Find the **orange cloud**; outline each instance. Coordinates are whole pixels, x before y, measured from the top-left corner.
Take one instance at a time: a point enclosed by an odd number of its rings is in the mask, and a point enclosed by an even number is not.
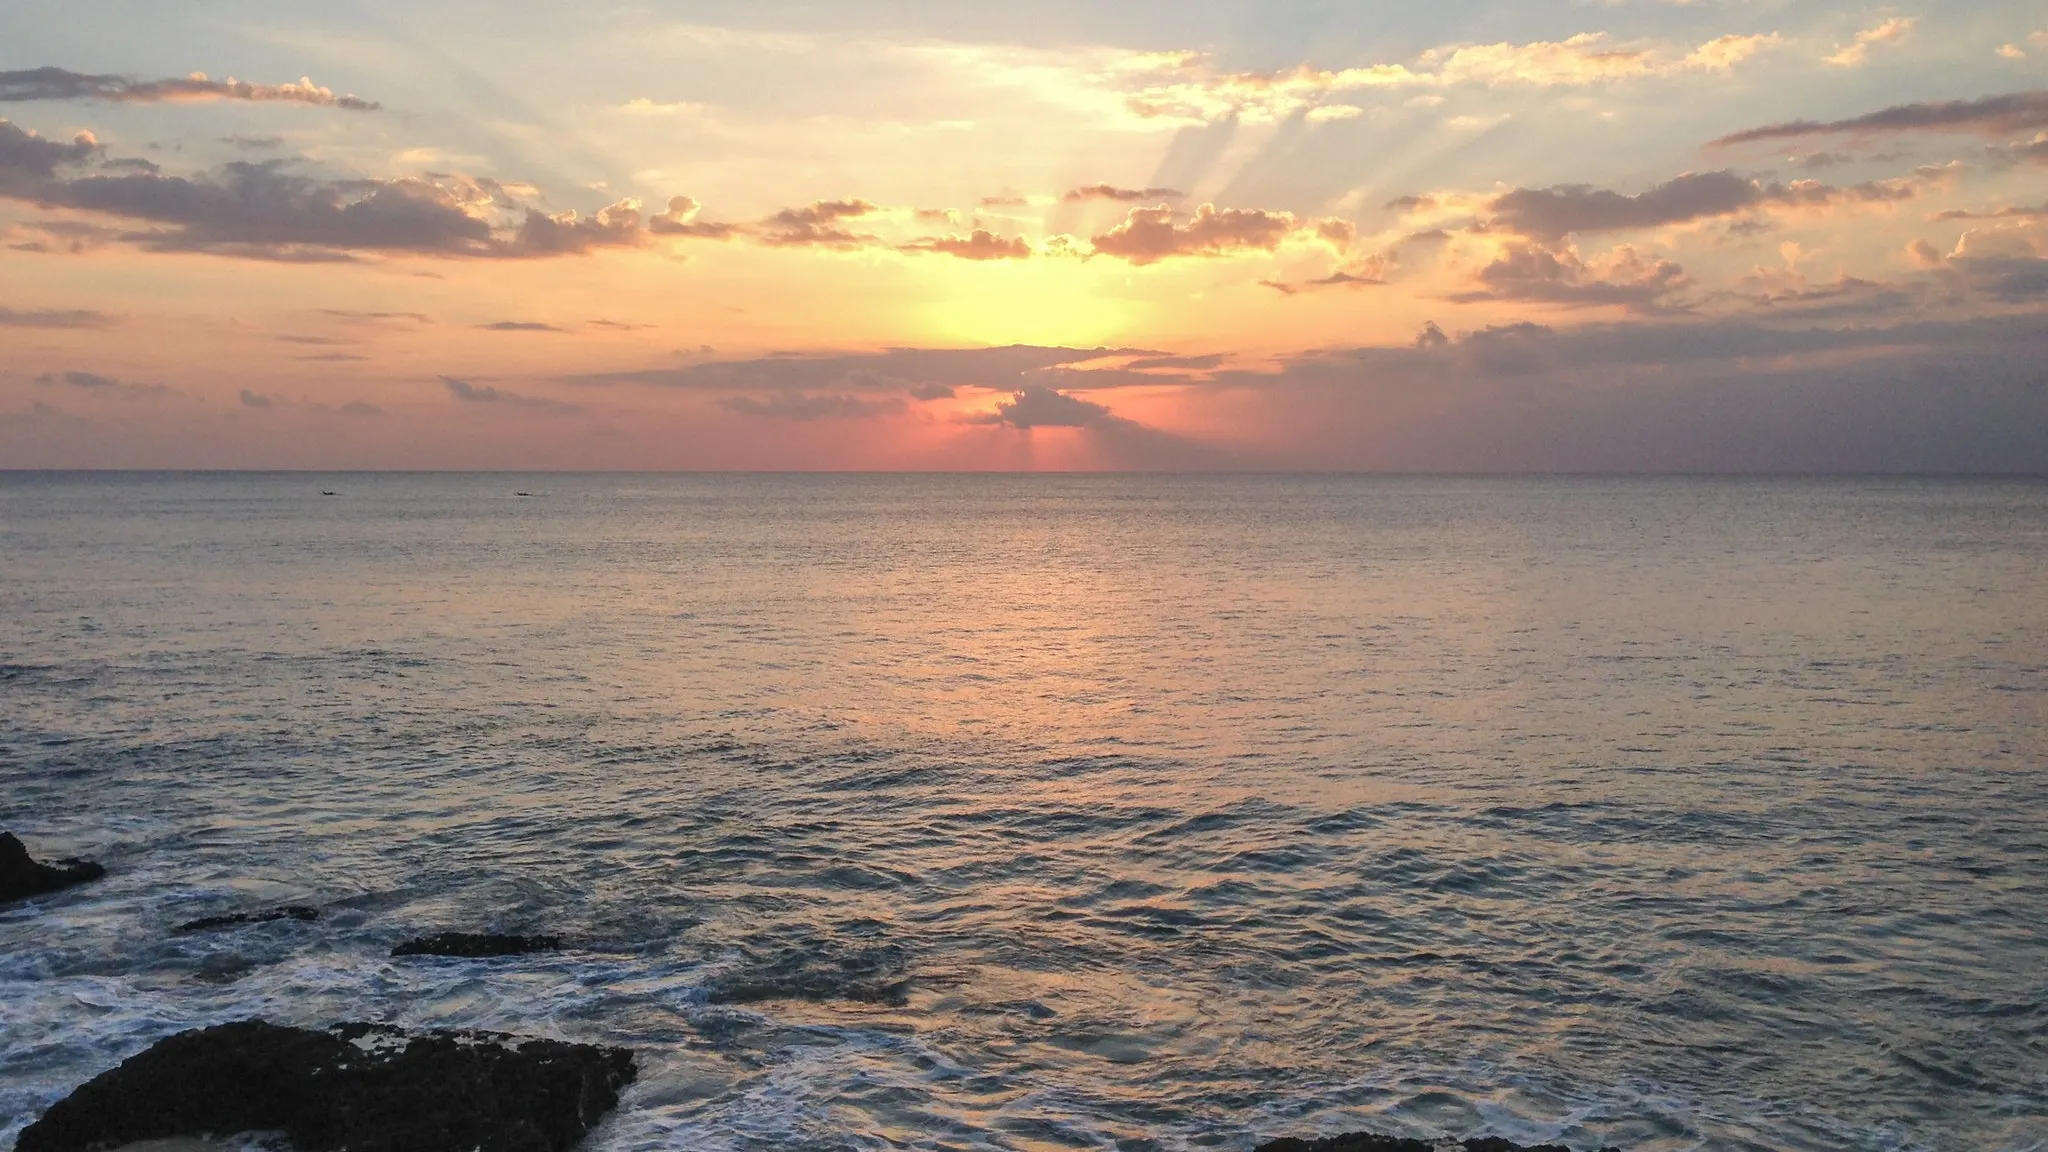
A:
[[[1145,265],[1175,256],[1216,256],[1235,251],[1253,250],[1272,251],[1297,225],[1292,213],[1234,209],[1218,209],[1212,204],[1203,204],[1185,224],[1176,224],[1173,210],[1164,206],[1132,208],[1124,222],[1091,239],[1095,254],[1124,258],[1134,264]]]
[[[977,261],[1028,258],[1032,252],[1030,245],[1020,237],[1005,238],[977,228],[967,237],[953,236],[924,238],[899,247],[902,251],[939,253]]]
[[[1823,62],[1838,67],[1856,67],[1867,61],[1870,48],[1875,45],[1894,42],[1904,38],[1918,22],[1913,18],[1890,18],[1871,28],[1859,32],[1851,42],[1832,54],[1823,58]]]

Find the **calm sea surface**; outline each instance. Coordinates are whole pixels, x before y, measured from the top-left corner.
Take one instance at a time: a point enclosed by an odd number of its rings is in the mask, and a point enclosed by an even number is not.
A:
[[[472,1026],[634,1046],[643,1075],[592,1149],[1248,1149],[1254,1138],[1355,1129],[1678,1150],[2048,1148],[2048,483],[1876,480],[631,476],[0,476],[0,819],[41,855],[100,858],[106,881],[0,913],[0,1145],[69,1088],[176,1030],[240,1017]],[[558,931],[568,951],[492,962],[388,958],[395,941],[441,929]],[[287,901],[320,905],[322,920],[174,937],[178,921]]]

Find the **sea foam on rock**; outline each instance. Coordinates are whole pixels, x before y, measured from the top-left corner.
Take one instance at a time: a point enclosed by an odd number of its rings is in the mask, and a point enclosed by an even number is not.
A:
[[[1444,1152],[1461,1149],[1465,1152],[1573,1152],[1567,1146],[1556,1144],[1524,1146],[1499,1137],[1476,1138],[1459,1141],[1430,1141],[1360,1132],[1313,1140],[1288,1138],[1271,1141],[1257,1147],[1254,1152]],[[1600,1152],[1620,1152],[1609,1147]]]
[[[60,860],[53,865],[35,861],[18,838],[7,832],[0,832],[0,902],[12,901],[45,894],[97,879],[106,873],[100,864],[72,859]]]
[[[630,1050],[469,1031],[409,1033],[387,1025],[356,1023],[310,1031],[253,1020],[188,1031],[168,1038],[80,1087],[19,1134],[16,1152],[88,1152],[143,1140],[282,1131],[298,1152],[405,1152],[478,1148],[513,1152],[566,1152],[618,1103],[619,1092],[637,1076]]]

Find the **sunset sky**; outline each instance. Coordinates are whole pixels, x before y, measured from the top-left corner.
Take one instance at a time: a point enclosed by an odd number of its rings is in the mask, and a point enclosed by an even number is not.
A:
[[[2048,9],[2033,0],[1861,6],[1791,0],[1188,0],[577,5],[368,0],[353,4],[9,0],[0,62],[0,467],[2048,471]]]

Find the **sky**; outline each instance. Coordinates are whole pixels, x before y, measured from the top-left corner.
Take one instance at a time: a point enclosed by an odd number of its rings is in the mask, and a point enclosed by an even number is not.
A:
[[[2035,0],[1849,5],[1787,0],[1240,0],[539,3],[10,0],[0,47],[0,468],[1613,471],[2048,473],[2048,10]]]

